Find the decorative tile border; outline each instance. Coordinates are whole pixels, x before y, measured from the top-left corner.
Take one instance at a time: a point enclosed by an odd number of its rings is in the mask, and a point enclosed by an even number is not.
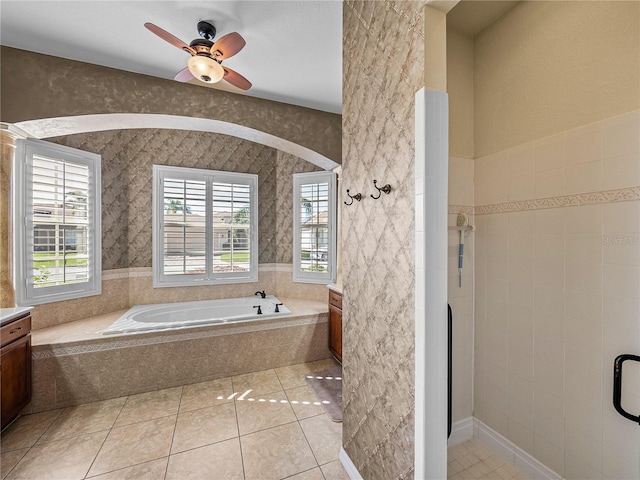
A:
[[[448,214],[458,214],[463,213],[469,215],[473,215],[475,212],[475,207],[473,206],[457,205],[449,205],[448,208]]]
[[[327,315],[317,314],[312,316],[307,315],[264,324],[257,322],[242,326],[228,328],[214,328],[207,330],[200,330],[184,333],[164,332],[160,335],[152,337],[136,338],[134,334],[122,340],[110,341],[103,343],[90,343],[65,347],[54,347],[49,350],[33,351],[32,356],[33,360],[47,358],[74,355],[127,348],[201,339],[211,337],[223,336],[284,328],[310,325],[328,322]],[[219,325],[219,327],[226,327],[227,325]]]
[[[598,204],[628,201],[640,201],[640,186],[635,186],[626,188],[553,197],[495,204],[491,205],[484,205],[472,207],[468,206],[449,205],[448,210],[448,214],[456,214],[461,213],[481,215],[544,209],[594,204]]]

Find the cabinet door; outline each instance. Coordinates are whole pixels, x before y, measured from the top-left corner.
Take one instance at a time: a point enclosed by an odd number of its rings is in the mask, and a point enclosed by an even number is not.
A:
[[[342,311],[336,308],[332,305],[329,305],[329,349],[341,363],[342,360]]]
[[[1,428],[3,428],[12,421],[29,402],[31,397],[31,335],[29,334],[7,345],[0,350],[0,382]]]

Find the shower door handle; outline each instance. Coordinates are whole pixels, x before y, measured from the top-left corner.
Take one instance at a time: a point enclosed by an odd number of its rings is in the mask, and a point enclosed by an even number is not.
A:
[[[633,415],[623,409],[621,404],[622,386],[622,363],[628,360],[640,362],[640,356],[629,354],[624,354],[617,357],[614,362],[614,377],[613,400],[614,407],[622,416],[636,423],[640,424],[640,415]]]

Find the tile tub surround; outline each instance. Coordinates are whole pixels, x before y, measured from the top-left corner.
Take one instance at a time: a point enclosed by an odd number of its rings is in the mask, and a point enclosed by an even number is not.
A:
[[[285,318],[142,334],[103,336],[100,331],[112,324],[125,310],[39,330],[33,332],[33,400],[24,412],[40,412],[68,406],[161,389],[255,371],[264,367],[273,368],[309,361],[321,360],[329,357],[327,331],[328,314],[326,302],[280,298],[292,311],[292,316]]]
[[[106,479],[141,478],[185,480],[191,479],[262,480],[287,478],[314,480],[349,480],[338,458],[341,441],[341,425],[330,421],[310,391],[303,391],[305,372],[319,371],[336,364],[330,359],[245,374],[60,409],[22,417],[2,435],[2,478],[62,478],[69,480],[88,478]],[[260,428],[243,431],[243,425],[253,425]],[[250,395],[241,396],[248,389],[255,389]]]

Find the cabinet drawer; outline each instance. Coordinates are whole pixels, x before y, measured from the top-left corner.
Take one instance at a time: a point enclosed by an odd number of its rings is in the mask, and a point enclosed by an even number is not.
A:
[[[29,333],[31,329],[31,316],[27,315],[8,324],[0,328],[0,343],[2,347],[13,341]]]
[[[329,304],[334,306],[337,308],[342,309],[342,295],[338,293],[333,291],[329,291]]]

